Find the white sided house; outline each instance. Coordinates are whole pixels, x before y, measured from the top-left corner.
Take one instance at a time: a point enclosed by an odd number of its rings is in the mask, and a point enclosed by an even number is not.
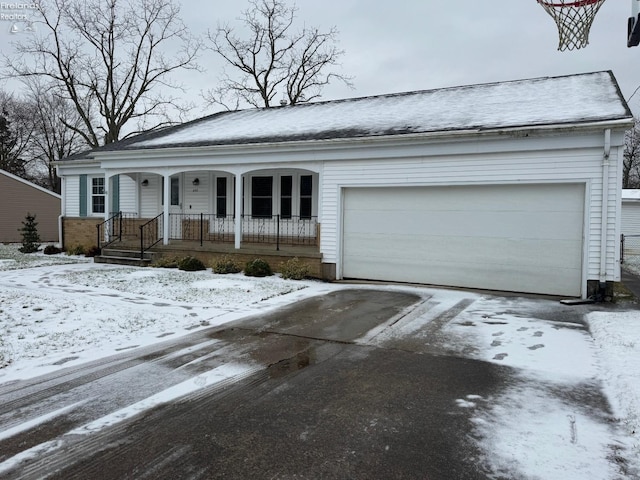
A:
[[[238,254],[262,241],[286,249],[305,244],[318,255],[318,275],[326,279],[364,279],[583,297],[593,295],[607,284],[620,280],[620,193],[624,132],[633,125],[632,116],[610,71],[587,74],[506,82],[280,107],[219,113],[171,128],[144,134],[61,161],[57,170],[63,181],[64,243],[96,243],[96,224],[110,220],[98,229],[100,242],[118,237],[127,222],[135,222],[132,235],[141,231],[140,250],[192,245],[195,253],[221,245]]]

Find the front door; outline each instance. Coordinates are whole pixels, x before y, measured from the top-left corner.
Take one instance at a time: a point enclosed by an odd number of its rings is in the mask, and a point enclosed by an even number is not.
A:
[[[170,238],[175,239],[182,239],[182,175],[178,174],[170,178],[170,205],[169,209],[170,219]]]

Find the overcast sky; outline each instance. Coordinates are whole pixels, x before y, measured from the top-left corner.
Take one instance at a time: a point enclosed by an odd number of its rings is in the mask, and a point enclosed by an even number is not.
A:
[[[339,45],[344,51],[341,73],[353,77],[354,90],[338,83],[325,88],[323,98],[327,100],[480,83],[608,70],[612,70],[618,79],[624,96],[628,99],[640,84],[640,47],[626,48],[626,24],[631,11],[631,0],[609,0],[602,6],[591,31],[589,46],[581,51],[557,52],[558,34],[554,22],[535,0],[509,0],[502,2],[471,0],[403,0],[394,2],[387,0],[298,0],[298,22],[328,30],[334,25],[339,31]],[[182,0],[182,18],[194,34],[205,34],[208,28],[214,30],[219,22],[234,23],[248,3],[238,0],[211,0],[206,2]],[[188,95],[197,101],[199,91],[214,86],[223,64],[211,51],[204,51],[199,61],[205,72],[201,74],[190,72],[180,79],[188,90]],[[0,49],[10,50],[10,22],[0,22]],[[640,91],[630,102],[632,109],[640,114]]]
[[[592,27],[589,46],[581,51],[557,52],[558,32],[552,18],[533,0],[509,0],[502,2],[471,0],[440,1],[430,0],[322,0],[298,0],[298,20],[326,30],[335,25],[340,33],[340,46],[345,52],[342,61],[344,75],[353,76],[354,90],[338,83],[325,89],[323,99],[333,99],[545,76],[571,74],[611,69],[617,77],[624,95],[628,99],[640,83],[640,47],[626,48],[626,24],[631,12],[631,0],[608,0],[601,8]],[[196,4],[183,0],[182,5],[183,20],[197,32],[216,27],[218,21],[234,22],[247,3],[236,0],[218,0]],[[209,73],[198,81],[198,89],[212,82],[221,66],[211,53],[205,53],[200,61]],[[631,101],[632,108],[640,113],[640,92]]]

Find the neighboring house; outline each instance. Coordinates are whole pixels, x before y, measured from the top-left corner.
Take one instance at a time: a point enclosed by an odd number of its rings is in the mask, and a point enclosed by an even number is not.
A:
[[[61,196],[3,170],[0,170],[0,243],[13,243],[22,241],[21,229],[28,213],[36,216],[38,234],[43,242],[58,242],[60,238],[58,225],[61,211]]]
[[[58,173],[63,180],[64,243],[95,243],[96,225],[119,211],[123,214],[107,224],[107,235],[125,220],[137,222],[129,233],[145,232],[167,248],[193,239],[195,252],[226,242],[239,253],[256,241],[310,242],[321,257],[321,276],[326,279],[365,279],[586,297],[620,278],[619,212],[624,133],[634,122],[611,71],[507,82],[270,108],[220,113],[177,126],[128,139],[58,162]],[[141,231],[139,225],[158,217]]]
[[[625,235],[640,235],[640,189],[622,189],[622,196],[621,233]]]
[[[622,189],[622,196],[621,225],[621,232],[625,237],[625,254],[640,255],[640,189]]]

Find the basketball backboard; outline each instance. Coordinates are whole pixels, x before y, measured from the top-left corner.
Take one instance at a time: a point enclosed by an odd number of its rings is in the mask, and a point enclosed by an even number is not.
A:
[[[628,36],[627,47],[633,47],[640,45],[640,0],[632,0],[632,9],[631,16],[628,20]]]

